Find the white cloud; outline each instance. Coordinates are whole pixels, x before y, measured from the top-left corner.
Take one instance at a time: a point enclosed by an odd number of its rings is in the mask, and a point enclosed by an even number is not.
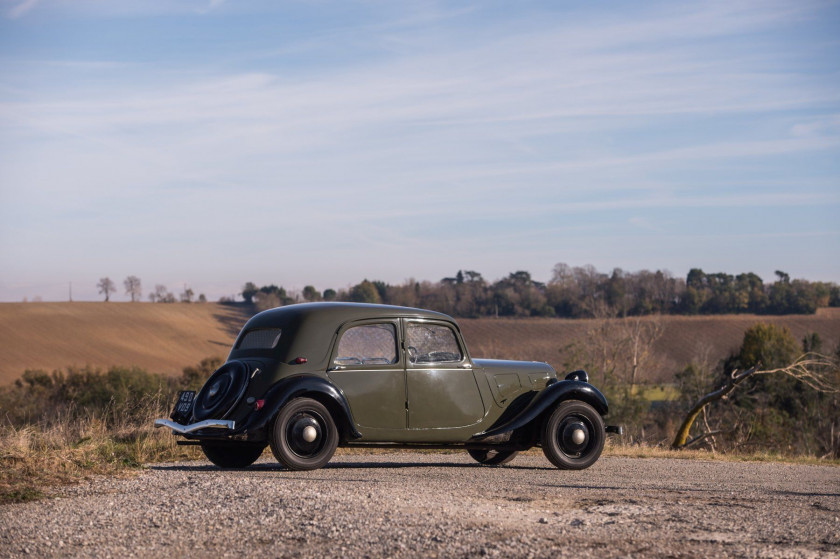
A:
[[[38,4],[40,0],[22,0],[14,4],[6,13],[7,18],[12,19],[16,19],[22,17],[34,8]]]

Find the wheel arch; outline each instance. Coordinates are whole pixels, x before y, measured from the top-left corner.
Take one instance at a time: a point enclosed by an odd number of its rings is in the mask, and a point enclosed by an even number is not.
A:
[[[275,418],[284,405],[294,399],[302,397],[310,398],[317,401],[326,407],[339,431],[340,440],[349,440],[361,438],[361,435],[355,427],[349,405],[342,391],[327,380],[313,375],[300,375],[281,380],[272,387],[266,394],[264,398],[266,404],[258,424],[254,426],[254,430],[269,430]]]
[[[544,417],[562,402],[570,400],[579,400],[592,406],[602,417],[606,415],[609,409],[607,401],[603,394],[596,388],[585,382],[574,380],[564,380],[553,383],[540,392],[519,414],[501,424],[492,426],[487,430],[475,435],[471,438],[477,441],[516,432],[532,442],[540,431]]]

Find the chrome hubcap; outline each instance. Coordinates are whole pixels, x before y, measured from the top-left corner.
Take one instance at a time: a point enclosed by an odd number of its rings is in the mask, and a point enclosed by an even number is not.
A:
[[[311,443],[317,438],[318,434],[316,428],[308,424],[303,430],[302,434],[302,438],[307,442]]]
[[[585,439],[585,434],[583,430],[579,429],[575,429],[572,434],[571,438],[573,442],[577,445],[579,445],[583,443]]]

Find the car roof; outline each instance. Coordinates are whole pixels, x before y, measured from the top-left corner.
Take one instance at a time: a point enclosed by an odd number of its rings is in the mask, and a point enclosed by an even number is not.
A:
[[[275,351],[279,358],[292,354],[306,356],[315,361],[327,358],[331,341],[338,330],[346,323],[361,320],[406,318],[426,320],[441,320],[452,324],[459,329],[454,320],[446,314],[422,309],[387,305],[343,302],[320,302],[289,305],[263,311],[254,316],[242,327],[238,340],[249,330],[279,328],[285,333]],[[231,353],[231,358],[260,353],[236,349],[237,341]]]
[[[393,318],[400,317],[444,320],[453,322],[452,318],[445,314],[429,310],[407,307],[378,304],[343,302],[317,302],[288,305],[267,310],[252,317],[248,322],[249,328],[274,326],[279,323],[298,322],[303,322],[317,318],[318,322],[332,322],[337,326],[351,320],[360,320],[378,318]]]

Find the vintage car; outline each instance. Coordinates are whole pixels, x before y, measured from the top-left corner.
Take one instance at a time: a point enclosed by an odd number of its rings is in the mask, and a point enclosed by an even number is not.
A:
[[[303,303],[272,309],[253,316],[241,330],[226,362],[209,378],[199,392],[182,391],[170,419],[159,419],[154,423],[186,438],[178,444],[199,444],[209,460],[222,468],[242,468],[252,464],[269,444],[278,462],[295,471],[324,467],[338,447],[436,448],[462,449],[482,465],[504,465],[519,452],[539,445],[550,462],[560,469],[585,469],[594,463],[602,452],[607,432],[621,433],[620,427],[603,424],[608,407],[605,397],[590,384],[585,371],[574,371],[559,381],[553,368],[545,363],[471,358],[455,320],[445,314],[413,308],[353,303]]]

